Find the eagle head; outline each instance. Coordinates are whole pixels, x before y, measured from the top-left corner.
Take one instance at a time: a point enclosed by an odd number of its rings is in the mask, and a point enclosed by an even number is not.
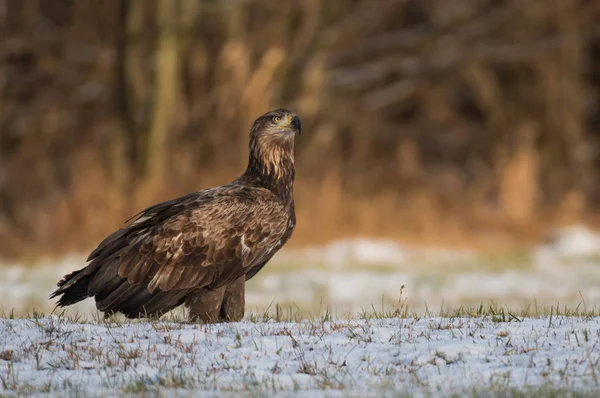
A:
[[[251,138],[264,144],[268,143],[277,145],[278,144],[288,147],[293,144],[294,138],[296,134],[301,135],[302,131],[302,124],[299,117],[292,111],[285,109],[277,109],[268,112],[256,119],[251,130]]]

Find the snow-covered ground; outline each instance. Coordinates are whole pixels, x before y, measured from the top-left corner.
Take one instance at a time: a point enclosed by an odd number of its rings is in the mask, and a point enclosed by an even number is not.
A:
[[[491,318],[453,318],[325,320],[304,320],[299,323],[249,322],[215,325],[195,325],[163,321],[122,323],[69,321],[56,316],[35,319],[0,319],[0,395],[12,393],[23,395],[116,396],[124,392],[192,396],[248,395],[341,396],[347,397],[417,395],[447,396],[453,394],[501,394],[512,390],[550,393],[584,392],[591,395],[600,394],[600,318],[565,317],[559,316],[498,322]]]
[[[93,300],[87,300],[68,311],[68,316],[82,315],[79,321],[56,316],[19,319],[8,319],[36,311],[51,312],[54,303],[46,299],[61,276],[84,265],[84,254],[36,265],[6,264],[0,266],[0,395],[60,395],[114,396],[125,393],[219,396],[224,394],[331,396],[465,395],[526,393],[563,395],[574,390],[600,397],[600,318],[581,314],[597,314],[600,306],[600,237],[581,226],[556,231],[543,243],[531,249],[501,255],[429,248],[406,248],[396,242],[360,239],[340,241],[321,247],[282,251],[247,287],[248,311],[260,314],[269,307],[271,315],[279,304],[291,304],[282,313],[298,308],[330,313],[336,318],[352,313],[355,320],[305,319],[295,323],[280,323],[248,317],[243,323],[216,325],[195,325],[169,321],[110,322],[94,321]],[[495,301],[501,309],[538,306],[515,316],[434,318],[424,316],[443,308],[485,304]],[[402,291],[400,306],[415,317],[356,319],[358,313],[381,311],[396,307]],[[577,307],[576,317],[551,316],[540,307],[555,305]],[[545,315],[541,318],[521,318],[524,314]]]
[[[397,303],[403,286],[402,297],[411,310],[422,312],[426,309],[455,308],[462,305],[477,305],[491,301],[513,308],[535,303],[541,306],[561,304],[573,307],[584,301],[588,307],[600,307],[600,237],[582,226],[576,226],[555,231],[546,242],[527,250],[506,254],[490,254],[434,248],[407,248],[396,242],[361,239],[338,241],[325,246],[282,251],[248,284],[247,303],[250,310],[260,312],[276,303],[311,310],[328,307],[339,316],[367,309],[393,308]],[[36,267],[13,264],[0,265],[0,290],[3,294],[0,304],[0,313],[31,314],[34,308],[47,313],[53,309],[53,303],[46,299],[63,275],[84,265],[84,255],[74,255],[55,262],[41,262]],[[73,309],[89,314],[94,306],[92,300],[87,300]]]

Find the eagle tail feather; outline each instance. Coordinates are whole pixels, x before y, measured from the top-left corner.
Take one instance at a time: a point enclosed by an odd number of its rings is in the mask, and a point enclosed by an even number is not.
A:
[[[58,301],[57,306],[62,307],[76,303],[83,300],[88,297],[88,287],[91,281],[91,276],[83,272],[85,268],[73,272],[67,275],[60,280],[57,285],[59,288],[54,291],[50,296],[50,299],[62,295]]]

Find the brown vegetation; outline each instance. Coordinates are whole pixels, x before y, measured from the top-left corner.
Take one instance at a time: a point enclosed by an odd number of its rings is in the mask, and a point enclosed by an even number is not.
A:
[[[0,0],[0,254],[7,256],[54,253],[87,248],[143,206],[201,188],[226,182],[243,171],[247,157],[247,133],[250,121],[271,107],[288,106],[302,115],[306,131],[297,148],[297,242],[315,241],[344,235],[365,234],[453,244],[505,242],[532,236],[551,223],[587,220],[596,209],[600,134],[600,3],[592,0],[288,0],[106,0]]]

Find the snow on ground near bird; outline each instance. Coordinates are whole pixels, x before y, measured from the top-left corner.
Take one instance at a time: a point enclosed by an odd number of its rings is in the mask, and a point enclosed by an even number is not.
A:
[[[53,316],[37,319],[0,319],[0,393],[102,396],[144,392],[179,395],[199,394],[203,396],[254,392],[260,395],[349,396],[391,396],[419,394],[438,396],[469,393],[499,393],[512,390],[545,389],[549,391],[600,393],[598,378],[600,370],[600,318],[556,317],[528,318],[503,322],[490,318],[380,318],[349,320],[304,320],[298,323],[254,322],[213,325],[196,325],[165,321],[116,323],[75,321]]]

